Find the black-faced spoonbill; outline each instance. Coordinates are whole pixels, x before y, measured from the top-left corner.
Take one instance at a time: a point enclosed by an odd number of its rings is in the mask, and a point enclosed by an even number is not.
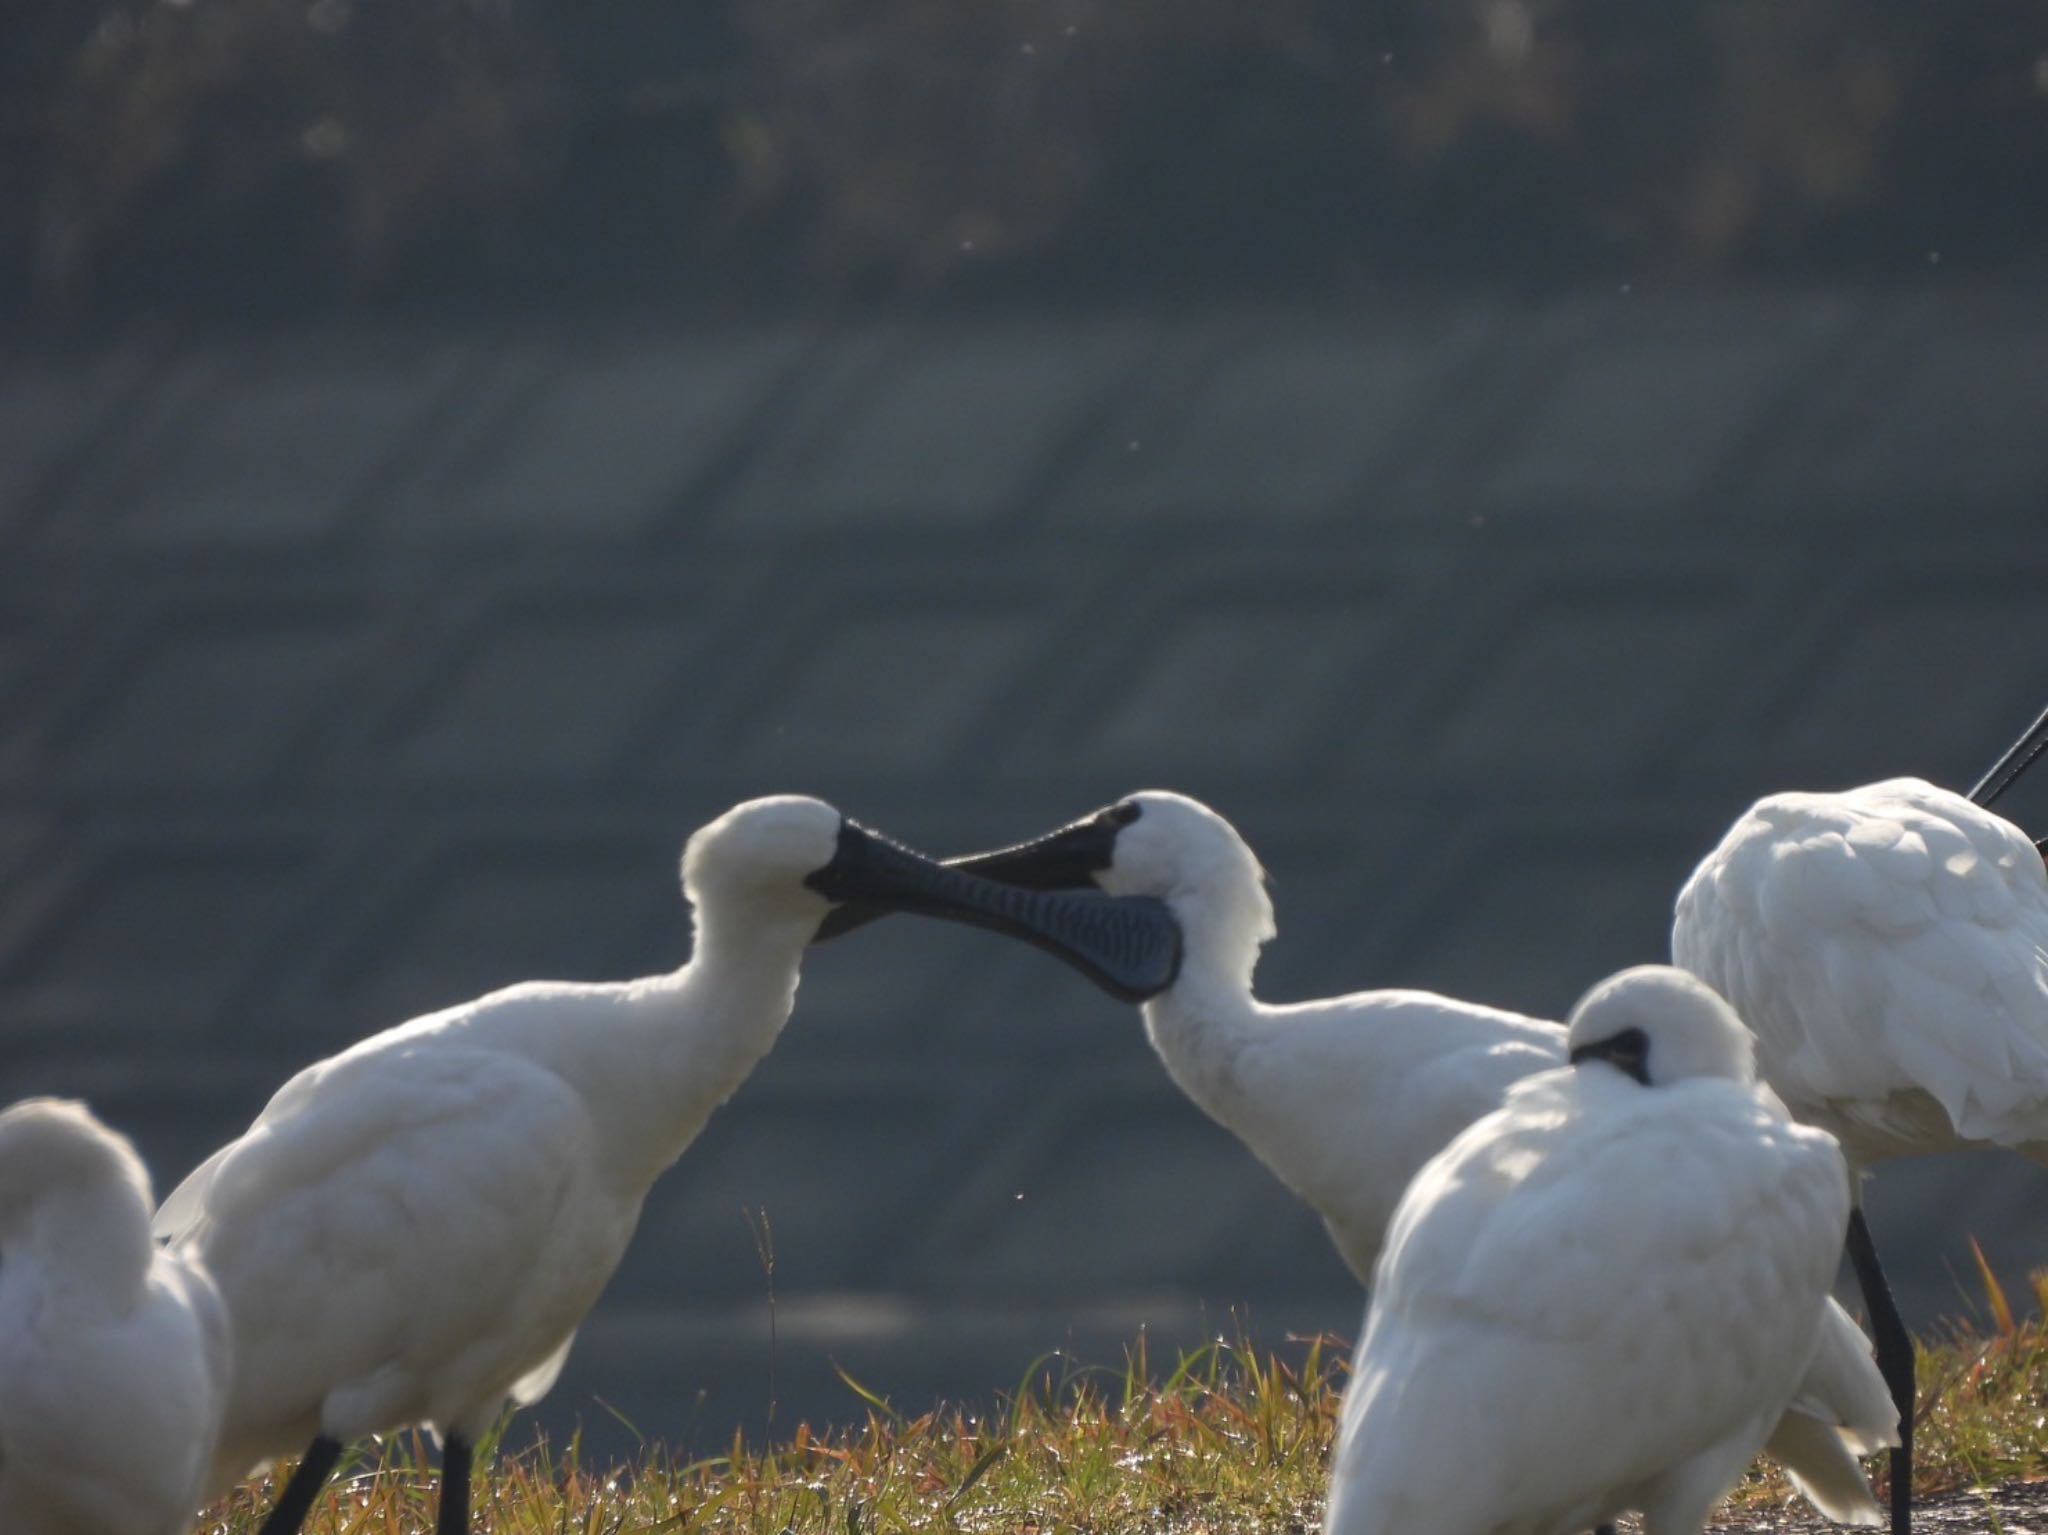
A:
[[[1253,992],[1253,968],[1276,923],[1259,861],[1231,823],[1204,804],[1176,793],[1146,790],[1031,843],[952,861],[979,874],[1043,888],[1094,886],[1119,895],[1157,897],[1172,911],[1184,935],[1180,975],[1142,1008],[1147,1035],[1175,1082],[1208,1114],[1234,1133],[1286,1186],[1317,1210],[1350,1269],[1369,1285],[1394,1208],[1416,1173],[1463,1129],[1500,1106],[1508,1089],[1528,1075],[1567,1064],[1566,1031],[1561,1025],[1417,990],[1377,990],[1290,1004],[1265,1004]],[[1866,1341],[1844,1311],[1831,1307],[1816,1369],[1769,1447],[1814,1504],[1840,1522],[1877,1523],[1879,1514],[1855,1455],[1890,1439],[1894,1413]],[[826,919],[823,935],[846,931],[870,914],[850,904]]]
[[[1796,1123],[1756,1084],[1749,1034],[1720,997],[1682,970],[1646,965],[1607,979],[1580,1001],[1569,1022],[1572,1067],[1530,1078],[1426,1165],[1403,1197],[1389,1232],[1333,1449],[1326,1535],[1565,1535],[1640,1509],[1646,1535],[1695,1535],[1771,1434],[1818,1349],[1850,1205],[1848,1169],[1829,1135]]]
[[[1759,1070],[1796,1116],[1831,1131],[1858,1172],[1885,1158],[1990,1146],[2010,1147],[2048,1164],[2048,877],[2040,851],[2019,828],[1974,802],[1994,799],[2041,749],[2046,715],[1968,797],[1908,777],[1834,793],[1782,793],[1759,800],[1700,863],[1677,897],[1672,935],[1672,959],[1722,992],[1757,1034]],[[1892,1300],[1860,1202],[1849,1219],[1848,1246],[1904,1427],[1892,1462],[1892,1519],[1895,1535],[1909,1530],[1914,1366],[1913,1342]]]
[[[692,960],[675,973],[614,984],[525,983],[390,1029],[294,1076],[244,1135],[208,1159],[162,1206],[158,1232],[202,1256],[222,1287],[240,1362],[215,1471],[221,1489],[259,1463],[299,1449],[304,1458],[264,1527],[264,1535],[295,1532],[348,1442],[410,1423],[432,1424],[444,1440],[440,1535],[464,1535],[471,1448],[507,1402],[531,1403],[553,1385],[579,1324],[623,1255],[648,1189],[773,1044],[791,1010],[803,952],[833,901],[851,898],[995,928],[1043,945],[1119,995],[1143,996],[1172,980],[1179,935],[1159,903],[1033,895],[949,871],[864,831],[818,800],[784,796],[744,803],[694,834],[683,856],[683,885],[696,914]]]
[[[8,1535],[169,1535],[187,1530],[202,1500],[230,1384],[228,1322],[213,1283],[195,1261],[156,1250],[150,1239],[151,1191],[147,1171],[126,1139],[102,1126],[81,1103],[33,1098],[0,1112],[0,1528]]]

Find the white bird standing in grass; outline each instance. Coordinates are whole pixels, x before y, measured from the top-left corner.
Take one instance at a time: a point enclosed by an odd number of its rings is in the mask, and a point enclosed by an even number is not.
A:
[[[1159,904],[1030,895],[946,870],[867,833],[818,800],[784,796],[743,803],[690,838],[682,873],[697,927],[691,961],[675,973],[613,984],[527,983],[400,1025],[299,1073],[275,1095],[249,1130],[198,1168],[159,1211],[158,1232],[204,1257],[222,1287],[241,1363],[215,1470],[221,1491],[258,1463],[298,1450],[304,1457],[264,1527],[264,1535],[293,1533],[348,1443],[374,1433],[425,1422],[443,1437],[440,1535],[466,1532],[471,1448],[507,1403],[532,1403],[554,1383],[579,1325],[623,1255],[649,1188],[773,1044],[792,1008],[802,955],[832,901],[850,897],[992,927],[1040,943],[1122,996],[1144,995],[1172,978],[1179,938]]]
[[[229,1387],[230,1349],[226,1317],[212,1282],[197,1263],[155,1250],[150,1237],[151,1188],[147,1172],[128,1140],[106,1128],[80,1103],[32,1098],[0,1112],[0,1530],[9,1535],[169,1535],[186,1530],[201,1502]]]
[[[1334,1446],[1326,1535],[1564,1535],[1639,1509],[1646,1535],[1695,1535],[1770,1435],[1817,1351],[1850,1205],[1848,1169],[1830,1136],[1795,1123],[1756,1084],[1749,1033],[1721,999],[1684,971],[1646,965],[1607,979],[1576,1006],[1568,1026],[1572,1067],[1530,1078],[1423,1168],[1394,1215]]]
[[[1757,1034],[1759,1071],[1796,1116],[1833,1132],[1857,1172],[1890,1157],[1983,1147],[2008,1147],[2048,1164],[2048,874],[2040,851],[2018,827],[1986,809],[2048,742],[2046,714],[1967,797],[1909,777],[1834,793],[1781,793],[1759,800],[1700,863],[1677,898],[1672,936],[1672,959],[1722,992]],[[1910,1518],[1914,1346],[1890,1295],[1860,1203],[1849,1219],[1848,1244],[1904,1429],[1891,1469],[1894,1535],[1906,1535]]]
[[[1260,949],[1275,932],[1274,913],[1257,857],[1230,823],[1206,805],[1176,793],[1146,790],[1029,844],[950,861],[985,876],[1051,890],[1092,885],[1117,895],[1157,897],[1171,910],[1184,935],[1183,966],[1171,985],[1143,1005],[1146,1033],[1173,1079],[1201,1108],[1239,1138],[1287,1187],[1318,1211],[1342,1257],[1361,1282],[1370,1284],[1393,1211],[1415,1174],[1469,1124],[1498,1108],[1514,1083],[1567,1062],[1566,1030],[1558,1024],[1421,991],[1382,989],[1278,1006],[1258,1000],[1251,984]],[[1838,1522],[1877,1523],[1879,1513],[1855,1456],[1890,1440],[1894,1412],[1865,1340],[1847,1314],[1830,1306],[1820,1362],[1769,1448],[1815,1505]],[[828,917],[822,935],[846,931],[869,914],[850,904]]]

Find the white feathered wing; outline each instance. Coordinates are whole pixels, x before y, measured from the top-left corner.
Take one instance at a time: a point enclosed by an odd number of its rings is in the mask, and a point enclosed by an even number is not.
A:
[[[1850,1204],[1846,1167],[1829,1136],[1785,1121],[1748,1088],[1727,1080],[1690,1080],[1648,1092],[1607,1071],[1559,1071],[1531,1079],[1424,1168],[1394,1218],[1334,1451],[1328,1534],[1565,1535],[1641,1507],[1651,1535],[1693,1530],[1765,1442],[1818,1349]]]

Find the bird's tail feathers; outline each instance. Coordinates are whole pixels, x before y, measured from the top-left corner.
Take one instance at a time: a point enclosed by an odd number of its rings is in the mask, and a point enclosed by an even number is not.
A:
[[[1793,1398],[1765,1447],[1804,1496],[1827,1517],[1845,1525],[1878,1525],[1884,1520],[1857,1458],[1899,1444],[1898,1410],[1876,1365],[1870,1341],[1834,1300],[1825,1301],[1815,1352]]]
[[[1862,1455],[1899,1444],[1898,1408],[1875,1360],[1873,1344],[1843,1308],[1831,1298],[1824,1303],[1816,1350],[1787,1410],[1813,1418],[1839,1430],[1848,1445]]]
[[[1877,1526],[1885,1523],[1883,1513],[1871,1490],[1858,1460],[1860,1436],[1796,1411],[1786,1413],[1765,1447],[1785,1471],[1795,1488],[1820,1512],[1835,1523],[1854,1526]]]

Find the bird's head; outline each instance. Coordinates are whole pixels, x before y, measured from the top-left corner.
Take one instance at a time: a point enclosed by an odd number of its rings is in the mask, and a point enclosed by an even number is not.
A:
[[[1181,935],[1160,903],[1020,890],[926,858],[843,816],[828,804],[802,796],[775,796],[742,803],[692,836],[684,857],[684,888],[700,912],[733,912],[739,921],[790,919],[806,924],[809,935],[835,906],[871,914],[904,910],[987,928],[1033,943],[1073,965],[1114,995],[1138,1000],[1164,989],[1178,969]]]
[[[1572,1065],[1602,1064],[1622,1072],[1646,1086],[1660,1086],[1695,1077],[1722,1077],[1750,1084],[1755,1081],[1754,1036],[1717,992],[1687,972],[1664,965],[1644,965],[1622,971],[1597,984],[1576,1004],[1569,1018],[1567,1046]]]
[[[757,912],[761,907],[778,908],[792,916],[817,921],[829,902],[805,881],[829,865],[837,854],[844,818],[838,810],[818,799],[799,795],[777,795],[742,802],[698,830],[689,839],[683,857],[683,882],[688,895],[695,904],[742,905]]]
[[[82,1102],[52,1098],[31,1098],[0,1111],[0,1270],[10,1253],[24,1243],[62,1243],[73,1220],[105,1211],[127,1226],[146,1248],[149,1213],[154,1204],[148,1171],[128,1140],[103,1125]]]
[[[1097,813],[1094,822],[1108,830],[1103,865],[1095,875],[1096,884],[1112,894],[1151,895],[1177,907],[1223,906],[1262,943],[1275,929],[1264,868],[1231,823],[1210,807],[1190,797],[1170,791],[1150,790],[1138,792]]]

